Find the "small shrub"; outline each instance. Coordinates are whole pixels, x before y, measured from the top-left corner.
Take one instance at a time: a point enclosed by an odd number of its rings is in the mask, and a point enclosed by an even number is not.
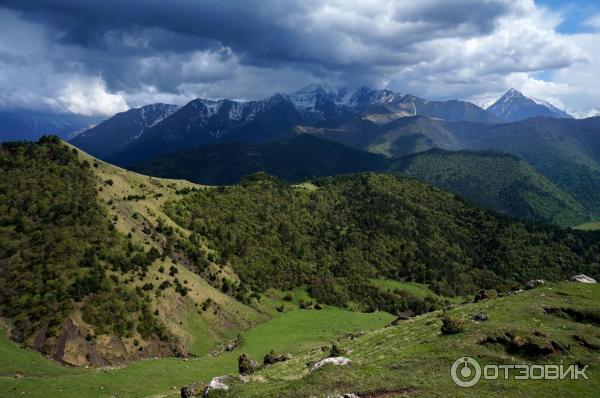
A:
[[[441,334],[446,335],[456,334],[464,331],[465,321],[460,319],[448,317],[444,317],[442,320]]]
[[[338,357],[343,355],[344,351],[334,342],[331,347],[330,352],[330,357]]]

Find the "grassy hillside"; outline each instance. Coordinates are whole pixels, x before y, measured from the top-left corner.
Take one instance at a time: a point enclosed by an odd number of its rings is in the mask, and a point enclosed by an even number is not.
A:
[[[180,255],[179,242],[193,236],[168,218],[161,210],[162,203],[198,186],[185,182],[152,178],[132,173],[96,160],[52,138],[37,143],[6,143],[0,150],[0,206],[2,210],[0,218],[0,311],[10,322],[12,338],[41,351],[57,360],[75,365],[116,363],[141,357],[181,354],[204,354],[222,342],[231,340],[241,331],[269,318],[274,309],[254,303],[255,308],[241,303],[220,289],[220,279],[237,280],[230,268],[217,266],[206,258],[211,252],[199,242],[195,249],[195,260],[205,261],[204,274],[200,275],[188,258]]]
[[[133,278],[137,275],[146,275],[149,267],[159,256],[158,251],[146,251],[117,232],[97,200],[93,176],[89,163],[79,162],[75,153],[56,138],[45,138],[39,144],[9,143],[0,146],[0,190],[1,194],[0,239],[0,313],[13,321],[12,337],[36,348],[60,361],[79,363],[89,361],[102,361],[107,357],[121,354],[110,349],[115,340],[148,341],[139,348],[142,355],[158,355],[162,352],[178,350],[177,344],[149,306],[144,293],[124,285],[120,278]]]
[[[368,397],[423,396],[544,397],[550,395],[565,397],[593,396],[599,387],[597,347],[600,341],[596,304],[600,298],[600,289],[596,286],[571,283],[552,284],[506,297],[489,299],[478,303],[456,306],[444,312],[434,312],[401,322],[395,326],[384,327],[392,318],[381,313],[363,315],[332,308],[324,311],[294,310],[281,315],[245,333],[243,346],[228,354],[185,359],[166,358],[145,360],[124,367],[91,369],[61,367],[36,353],[19,348],[0,333],[0,390],[9,395],[48,398],[71,396],[83,397],[114,396],[126,398],[154,397],[179,398],[181,386],[196,382],[207,383],[215,376],[237,373],[237,357],[244,351],[257,360],[272,349],[292,353],[292,361],[272,365],[252,375],[247,383],[233,382],[228,392],[212,391],[210,397],[326,397],[349,393]],[[450,367],[455,360],[464,356],[475,358],[482,364],[590,364],[587,374],[591,380],[482,381],[474,388],[460,388],[454,385],[449,376]],[[343,354],[353,362],[345,367],[326,366],[315,372],[308,372],[307,363],[328,356],[320,347],[331,344],[334,339],[341,349],[352,350]],[[544,355],[531,351],[508,350],[501,344],[479,344],[489,337],[505,336],[508,331],[518,341],[529,341],[532,348],[550,347],[552,342],[563,347]],[[442,315],[466,320],[463,333],[445,336],[440,333]],[[551,308],[569,309],[588,316],[582,323],[571,317],[553,314]],[[479,311],[489,315],[489,322],[475,322],[468,319]]]
[[[165,209],[174,221],[205,237],[209,246],[215,249],[218,262],[231,264],[245,287],[258,292],[273,286],[284,290],[306,284],[313,297],[330,304],[344,305],[350,302],[360,302],[363,308],[380,308],[392,312],[412,311],[420,312],[437,304],[380,291],[364,281],[376,277],[429,283],[435,293],[447,295],[471,293],[478,287],[493,288],[540,277],[551,279],[564,278],[576,270],[598,275],[599,235],[592,233],[575,232],[510,220],[471,206],[449,194],[427,186],[414,180],[391,175],[365,174],[329,178],[315,181],[315,189],[293,186],[262,173],[248,178],[238,185],[194,192],[182,200],[168,202]]]
[[[401,322],[397,325],[374,331],[353,339],[346,338],[338,341],[339,347],[348,351],[344,355],[353,362],[347,366],[327,366],[310,373],[306,364],[324,358],[328,355],[319,350],[307,351],[287,362],[270,366],[258,372],[249,383],[233,382],[230,391],[213,392],[212,397],[326,397],[352,393],[362,397],[398,397],[402,396],[453,397],[518,397],[522,396],[535,397],[557,396],[566,397],[594,396],[600,385],[598,370],[600,363],[597,353],[600,341],[599,314],[594,304],[600,297],[600,287],[580,284],[565,283],[546,286],[514,295],[455,307],[444,313],[436,312]],[[482,366],[488,364],[538,364],[589,365],[587,372],[588,380],[513,380],[517,372],[512,372],[509,380],[481,380],[474,388],[457,387],[450,378],[450,367],[455,360],[465,356],[475,358]],[[464,332],[445,336],[439,332],[443,316],[465,320]],[[554,308],[561,308],[569,312],[584,314],[587,318],[578,319],[552,313]],[[489,316],[489,321],[477,322],[469,319],[481,311]],[[505,337],[508,344],[492,343],[498,336]]]
[[[390,169],[459,195],[487,208],[515,217],[541,222],[567,226],[577,225],[588,219],[585,208],[566,192],[558,187],[530,165],[521,160],[510,155],[490,152],[473,152],[465,151],[451,152],[439,150],[433,150],[405,157],[393,165]]]
[[[217,356],[203,355],[193,358],[171,358],[149,359],[121,367],[85,368],[63,367],[33,351],[24,350],[6,337],[4,331],[0,329],[0,396],[21,396],[47,398],[70,396],[89,398],[117,396],[122,398],[159,397],[178,397],[181,386],[201,380],[209,381],[212,377],[237,371],[237,357],[243,352],[247,352],[254,358],[260,359],[272,349],[297,355],[310,348],[323,346],[337,336],[359,330],[375,330],[388,324],[394,317],[385,313],[364,314],[347,311],[332,307],[327,307],[321,311],[295,309],[275,316],[271,321],[260,324],[242,335],[240,347],[231,352],[227,352]]]
[[[490,289],[488,296],[511,292],[530,279],[562,280],[578,272],[599,278],[600,235],[596,232],[573,231],[512,220],[473,206],[448,193],[401,176],[368,173],[325,178],[294,185],[264,174],[253,175],[230,187],[210,187],[140,175],[103,163],[51,137],[36,143],[10,143],[0,146],[0,386],[7,396],[55,397],[64,396],[175,397],[182,385],[236,372],[238,356],[243,352],[260,361],[270,350],[292,353],[293,360],[261,370],[248,384],[233,384],[230,396],[327,396],[339,392],[388,393],[392,390],[437,396],[451,391],[447,365],[461,355],[476,356],[484,361],[559,361],[596,364],[599,342],[596,285],[558,284],[493,300],[456,306],[481,288]],[[308,375],[306,362],[328,355],[321,348],[335,339],[354,362],[349,368],[326,368]],[[492,318],[487,324],[466,321],[464,333],[440,337],[440,310],[447,310],[445,316],[464,318],[483,310]],[[481,394],[523,395],[525,386],[481,386]],[[588,393],[596,384],[560,384],[560,392]],[[517,352],[507,352],[498,336],[512,336]],[[547,393],[547,387],[535,382],[527,386],[533,395]],[[386,328],[397,316],[425,314]],[[525,356],[550,347],[552,352],[536,358]],[[52,360],[79,366],[65,368]]]

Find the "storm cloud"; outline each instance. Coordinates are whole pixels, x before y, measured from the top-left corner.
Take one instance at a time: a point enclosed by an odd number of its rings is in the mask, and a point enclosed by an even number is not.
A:
[[[110,114],[128,107],[158,101],[181,103],[195,97],[252,99],[298,88],[314,81],[353,86],[365,85],[384,87],[434,98],[455,97],[481,99],[505,89],[511,83],[527,84],[533,72],[564,69],[590,60],[589,53],[554,31],[560,17],[528,0],[314,0],[290,1],[264,0],[169,0],[90,1],[86,0],[7,0],[0,3],[0,106],[37,107],[86,114]],[[552,95],[560,92],[555,86],[541,84]]]

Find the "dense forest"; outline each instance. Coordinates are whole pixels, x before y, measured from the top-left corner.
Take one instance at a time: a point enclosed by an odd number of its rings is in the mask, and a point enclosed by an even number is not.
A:
[[[204,146],[186,151],[180,151],[139,164],[131,166],[131,170],[144,174],[160,177],[184,179],[200,184],[215,185],[227,185],[239,182],[244,176],[261,171],[290,182],[298,182],[313,178],[360,172],[395,172],[412,177],[470,200],[478,205],[512,217],[562,226],[575,226],[590,221],[592,213],[567,190],[546,177],[529,164],[513,155],[491,151],[448,151],[436,149],[396,158],[366,152],[308,134],[299,134],[261,144],[231,143]]]
[[[12,320],[14,339],[26,340],[35,333],[42,333],[37,337],[51,346],[72,310],[79,309],[85,322],[94,328],[91,336],[105,334],[120,336],[167,337],[164,327],[151,311],[145,294],[128,287],[123,281],[145,271],[158,255],[157,250],[145,251],[117,232],[98,200],[93,174],[93,165],[78,160],[77,151],[66,146],[56,137],[44,137],[37,143],[5,143],[0,146],[0,314]]]
[[[374,292],[368,282],[370,278],[379,277],[428,283],[438,294],[451,295],[472,293],[479,288],[496,288],[502,290],[531,279],[559,280],[580,272],[598,277],[600,269],[600,235],[516,221],[470,205],[452,195],[405,177],[369,173],[320,179],[311,184],[294,186],[260,172],[245,179],[238,185],[196,191],[181,200],[168,203],[166,211],[179,223],[203,236],[220,255],[223,263],[230,262],[244,283],[254,290],[261,291],[270,287],[285,289],[307,284],[314,297],[327,303],[343,305],[353,301],[372,306]]]
[[[572,226],[582,224],[588,220],[589,212],[569,194],[551,181],[526,162],[512,155],[489,151],[447,151],[435,149],[404,157],[393,164],[389,169],[415,178],[444,190],[452,192],[483,206],[513,217],[563,226]]]
[[[296,182],[311,178],[367,171],[385,171],[394,160],[381,155],[366,152],[308,134],[300,134],[260,144],[235,142],[204,146],[186,151],[180,151],[128,167],[133,171],[158,177],[185,179],[199,184],[216,185],[226,185],[236,183],[246,175],[262,171],[286,180]]]

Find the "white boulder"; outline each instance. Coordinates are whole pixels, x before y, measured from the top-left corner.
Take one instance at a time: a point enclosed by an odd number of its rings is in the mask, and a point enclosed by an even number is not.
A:
[[[208,385],[209,388],[215,390],[229,390],[229,386],[224,383],[229,380],[231,376],[218,376],[214,378],[213,378],[209,384]]]
[[[582,283],[593,284],[597,283],[596,280],[583,274],[579,274],[571,277],[570,280],[573,281]]]
[[[317,362],[310,367],[310,371],[314,371],[318,369],[327,364],[330,364],[338,366],[344,366],[350,364],[351,362],[348,358],[342,357],[329,357],[331,358],[326,358]]]

